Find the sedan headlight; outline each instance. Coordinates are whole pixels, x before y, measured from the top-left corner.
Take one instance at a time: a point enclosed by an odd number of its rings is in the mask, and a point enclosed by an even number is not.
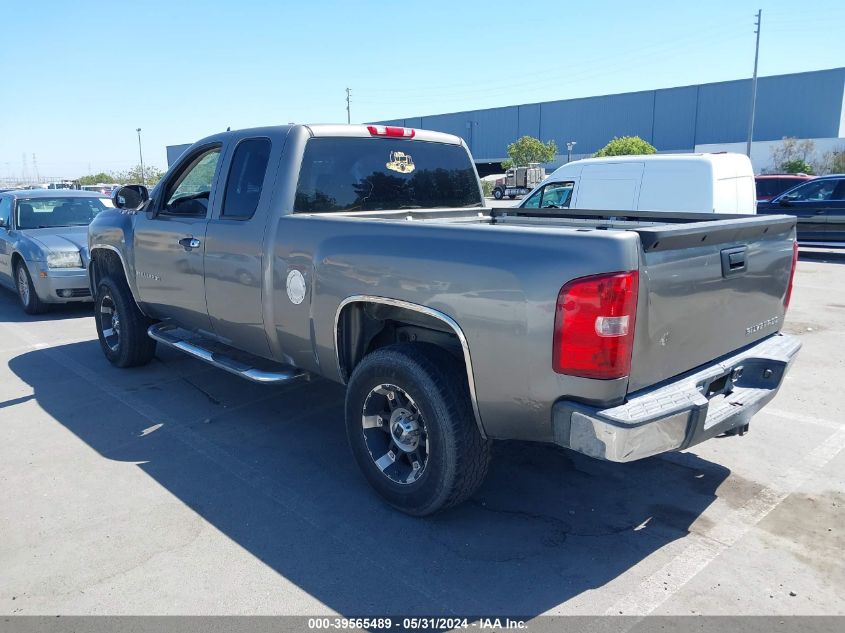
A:
[[[77,250],[73,252],[48,252],[47,257],[47,262],[48,268],[82,268],[82,262],[80,254]]]

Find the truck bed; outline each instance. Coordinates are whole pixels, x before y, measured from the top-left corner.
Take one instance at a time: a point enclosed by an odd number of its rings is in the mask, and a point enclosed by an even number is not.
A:
[[[475,209],[385,211],[354,214],[359,221],[365,218],[428,224],[467,224],[494,227],[589,233],[636,233],[640,243],[639,266],[640,289],[632,367],[627,387],[629,393],[656,384],[744,348],[780,330],[785,312],[784,300],[792,267],[795,219],[791,216],[766,216],[701,213],[629,212],[590,210],[567,210]],[[727,259],[732,254],[743,262],[732,269]]]

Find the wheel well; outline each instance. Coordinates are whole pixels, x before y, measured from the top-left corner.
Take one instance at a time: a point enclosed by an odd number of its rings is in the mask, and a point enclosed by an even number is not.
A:
[[[12,271],[16,273],[16,268],[19,262],[24,262],[23,256],[19,253],[15,252],[12,256],[11,262],[12,266]]]
[[[346,382],[356,366],[366,354],[382,347],[402,342],[416,342],[433,344],[444,349],[466,365],[464,350],[457,332],[446,322],[437,317],[411,308],[368,301],[355,301],[344,306],[338,316],[336,338],[338,362],[342,380]]]
[[[106,249],[100,248],[92,251],[89,267],[89,277],[92,293],[94,294],[99,283],[105,277],[112,277],[118,279],[123,279],[128,283],[122,262],[118,254],[113,251]]]

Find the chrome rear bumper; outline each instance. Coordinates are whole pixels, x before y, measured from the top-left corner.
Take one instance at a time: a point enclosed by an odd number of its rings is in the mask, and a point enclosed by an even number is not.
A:
[[[665,452],[685,449],[717,435],[742,428],[749,423],[750,418],[775,396],[790,365],[802,345],[796,337],[780,334],[768,338],[740,352],[663,384],[630,395],[624,404],[604,410],[562,400],[553,406],[552,421],[555,443],[595,458],[619,462],[633,461]]]

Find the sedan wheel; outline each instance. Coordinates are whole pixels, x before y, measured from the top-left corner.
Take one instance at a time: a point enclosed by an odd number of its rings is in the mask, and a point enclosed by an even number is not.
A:
[[[17,284],[20,300],[24,306],[29,305],[31,297],[29,282],[25,267],[19,264],[17,272]]]
[[[21,305],[25,312],[29,314],[39,314],[45,312],[48,306],[39,297],[34,287],[26,265],[23,261],[19,261],[16,266],[14,275],[15,279],[15,284]]]

